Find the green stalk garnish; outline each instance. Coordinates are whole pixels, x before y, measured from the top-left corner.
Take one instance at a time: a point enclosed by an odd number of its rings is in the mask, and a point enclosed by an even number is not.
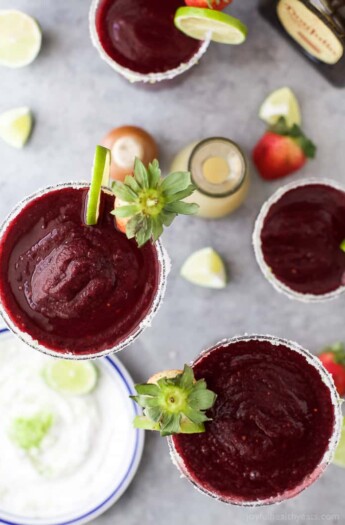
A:
[[[143,429],[160,431],[161,437],[181,433],[200,433],[205,432],[205,422],[210,421],[205,412],[212,407],[216,399],[216,394],[208,389],[204,379],[195,380],[192,368],[185,365],[183,372],[178,374],[174,377],[163,377],[154,384],[150,383],[135,385],[138,396],[131,396],[143,409],[144,416],[137,416],[134,421],[134,427]]]
[[[341,242],[340,247],[340,248],[344,253],[345,251],[345,239]]]
[[[39,413],[30,417],[19,417],[13,420],[10,432],[10,437],[18,446],[24,450],[29,450],[33,448],[38,448],[50,429],[54,421],[54,418],[52,414],[44,412],[45,413]]]
[[[140,248],[152,237],[155,242],[163,232],[163,226],[169,226],[178,214],[192,215],[198,211],[198,205],[184,202],[182,200],[191,195],[195,188],[191,181],[191,176],[189,172],[175,172],[162,179],[159,163],[156,159],[146,167],[137,157],[135,162],[133,175],[128,175],[123,182],[115,181],[112,185],[112,189],[116,197],[115,208],[113,212],[117,219],[118,223],[125,223],[125,230],[128,238],[135,238]]]

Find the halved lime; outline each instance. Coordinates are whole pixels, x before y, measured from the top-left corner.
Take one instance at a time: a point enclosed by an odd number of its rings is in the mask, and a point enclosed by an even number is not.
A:
[[[259,117],[266,122],[271,125],[275,124],[281,116],[285,117],[288,126],[291,126],[295,124],[300,125],[301,123],[301,115],[299,103],[293,91],[288,87],[285,87],[278,89],[269,94],[262,104],[259,111]]]
[[[335,464],[341,467],[345,468],[345,418],[344,416],[343,421],[341,435],[340,441],[336,450],[333,461],[334,463]]]
[[[110,150],[102,146],[96,146],[96,147],[92,172],[92,178],[87,200],[86,217],[86,225],[94,225],[98,222],[101,191],[102,186],[108,186],[109,182],[110,172],[111,154]]]
[[[18,10],[0,10],[0,64],[12,68],[19,68],[27,65],[34,61],[40,51],[42,40],[42,36],[40,28],[37,22],[30,16],[25,13]]]
[[[5,112],[0,115],[0,138],[10,145],[16,148],[22,148],[29,138],[32,128],[32,115],[30,109],[26,107],[21,107],[19,108],[15,108]]]
[[[180,7],[176,12],[174,20],[175,26],[185,34],[193,38],[200,40],[204,40],[210,37],[213,41],[225,44],[239,45],[245,41],[248,31],[247,26],[237,19],[225,13],[217,11],[212,9],[188,7]]]
[[[92,391],[96,385],[98,376],[96,367],[91,362],[87,361],[80,362],[65,360],[52,360],[44,369],[44,377],[48,385],[55,390],[63,393],[77,395],[85,395]]]
[[[227,274],[225,265],[221,257],[214,249],[208,247],[200,250],[192,254],[184,263],[181,270],[181,276],[192,283],[201,286],[211,288],[220,289],[225,287],[227,283]]]

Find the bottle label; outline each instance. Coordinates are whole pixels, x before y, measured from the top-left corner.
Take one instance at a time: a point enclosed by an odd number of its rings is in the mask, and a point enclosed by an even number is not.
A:
[[[299,0],[279,0],[277,7],[277,13],[281,23],[289,35],[312,56],[325,63],[330,64],[336,64],[343,57],[344,48],[343,44],[333,30],[318,16]]]

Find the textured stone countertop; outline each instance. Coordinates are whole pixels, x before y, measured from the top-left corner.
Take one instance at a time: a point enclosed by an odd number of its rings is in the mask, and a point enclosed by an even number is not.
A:
[[[156,88],[128,84],[99,59],[88,35],[88,16],[89,0],[15,0],[1,0],[1,8],[16,6],[39,18],[44,34],[43,50],[33,66],[20,70],[0,69],[0,111],[23,105],[29,105],[35,114],[36,124],[31,141],[26,148],[19,152],[0,142],[0,214],[3,218],[19,199],[41,187],[60,181],[89,179],[94,146],[109,128],[128,123],[144,126],[158,139],[162,164],[167,169],[175,153],[188,142],[214,135],[228,136],[238,142],[248,154],[263,131],[263,125],[256,116],[260,103],[269,91],[287,84],[295,90],[302,104],[305,129],[318,145],[318,158],[289,180],[298,180],[306,176],[329,177],[345,183],[345,149],[344,145],[345,91],[333,88],[258,15],[255,0],[236,0],[232,11],[248,24],[251,33],[242,47],[212,45],[200,64],[178,82]],[[264,201],[281,183],[264,183],[252,169],[251,189],[247,201],[235,214],[219,221],[205,221],[195,218],[180,218],[164,235],[164,242],[173,262],[165,301],[151,328],[134,344],[119,356],[135,379],[141,381],[156,370],[179,367],[193,358],[201,349],[222,338],[247,333],[267,333],[295,340],[315,353],[326,343],[345,339],[345,296],[332,302],[309,304],[293,302],[278,293],[265,281],[254,260],[251,237],[254,220]],[[201,495],[179,476],[169,457],[167,443],[155,435],[148,435],[143,459],[135,480],[120,501],[103,516],[94,521],[95,525],[153,525],[207,525],[214,522],[220,525],[255,523],[259,525],[279,523],[345,523],[344,485],[345,471],[333,466],[308,490],[292,501],[271,508],[249,509],[226,506]],[[179,267],[192,251],[210,244],[223,255],[231,270],[231,282],[224,291],[212,291],[195,287],[179,278]]]

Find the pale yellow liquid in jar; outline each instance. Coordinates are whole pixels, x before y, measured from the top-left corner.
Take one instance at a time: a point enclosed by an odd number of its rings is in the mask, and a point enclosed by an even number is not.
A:
[[[188,202],[196,202],[199,206],[198,216],[206,218],[220,218],[233,212],[245,201],[249,186],[249,177],[245,160],[241,152],[237,147],[224,141],[220,148],[221,139],[211,139],[202,143],[194,142],[187,146],[177,154],[171,166],[171,171],[188,171],[191,156],[197,146],[204,150],[204,154],[194,154],[191,163],[193,181],[197,187],[193,195],[184,200]],[[222,195],[224,187],[226,195]]]

